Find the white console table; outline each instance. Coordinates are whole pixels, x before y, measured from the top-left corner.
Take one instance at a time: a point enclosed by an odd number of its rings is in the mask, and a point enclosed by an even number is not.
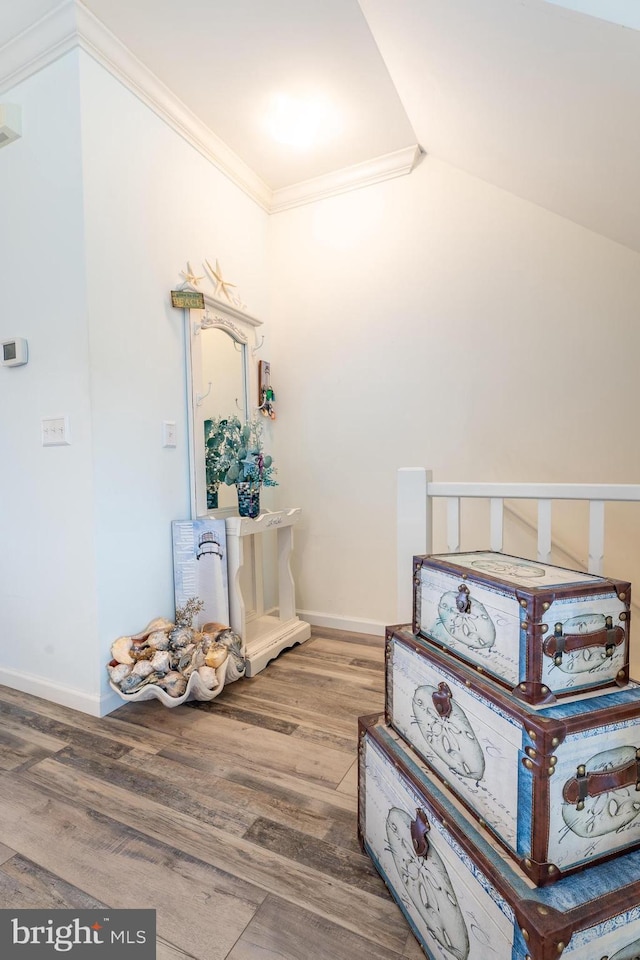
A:
[[[230,626],[241,637],[246,661],[246,676],[254,676],[284,649],[306,640],[310,635],[310,625],[296,617],[295,586],[290,567],[290,556],[293,546],[293,527],[298,520],[301,512],[299,507],[260,514],[256,519],[235,516],[225,518],[227,542]],[[278,591],[279,595],[278,616],[265,614],[264,609],[261,542],[260,535],[269,530],[277,530]],[[247,537],[254,537],[252,554],[255,610],[248,616],[241,587],[241,571],[245,562],[245,543]]]

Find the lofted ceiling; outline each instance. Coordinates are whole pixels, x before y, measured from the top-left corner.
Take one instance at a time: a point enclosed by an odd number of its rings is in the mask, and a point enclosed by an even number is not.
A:
[[[90,53],[98,49],[95,27],[102,29],[100,44],[109,38],[111,55],[100,62],[113,66],[113,33],[130,57],[126,82],[134,63],[157,81],[155,90],[168,90],[183,112],[179,126],[185,128],[185,116],[200,125],[197,146],[208,129],[216,139],[210,151],[227,171],[237,160],[249,173],[235,178],[253,192],[269,210],[411,170],[417,157],[416,144],[433,156],[640,251],[640,19],[637,0],[263,0],[63,0],[0,0],[0,93],[23,75],[16,68],[16,55],[35,20],[43,35],[63,8],[82,13],[80,32],[91,27]],[[322,97],[337,114],[333,134],[312,148],[298,149],[274,141],[264,122],[274,95]],[[156,110],[157,96],[145,98]],[[64,53],[64,43],[51,48]]]

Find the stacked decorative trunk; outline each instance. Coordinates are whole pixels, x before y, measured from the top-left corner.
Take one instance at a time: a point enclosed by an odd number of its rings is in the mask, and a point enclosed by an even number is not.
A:
[[[415,558],[413,625],[387,628],[386,716],[360,720],[359,831],[361,842],[390,889],[430,960],[548,960],[562,955],[573,960],[631,960],[640,956],[640,685],[628,680],[630,584],[496,554],[478,553]]]

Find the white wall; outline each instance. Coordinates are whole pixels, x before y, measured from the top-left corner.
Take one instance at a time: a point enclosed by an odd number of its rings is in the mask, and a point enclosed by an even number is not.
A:
[[[0,507],[0,602],[2,633],[0,648],[0,682],[89,709],[96,709],[99,681],[93,658],[96,623],[96,599],[91,424],[80,146],[80,113],[77,54],[70,54],[2,96],[2,101],[22,106],[23,138],[0,149],[0,284],[3,302],[0,312],[0,340],[20,335],[29,341],[30,360],[27,366],[0,369],[0,465],[2,472]],[[40,418],[69,415],[72,446],[42,448]],[[88,651],[92,668],[87,672],[83,661]]]
[[[303,506],[295,559],[299,606],[330,624],[372,629],[395,619],[395,479],[397,466],[426,464],[442,479],[638,480],[638,453],[632,418],[637,406],[638,306],[640,302],[640,256],[430,158],[408,176],[270,218],[85,54],[71,53],[2,98],[24,107],[24,138],[0,151],[0,190],[4,229],[0,231],[1,337],[27,336],[32,354],[28,367],[0,370],[0,452],[4,494],[0,508],[0,599],[5,639],[0,656],[0,681],[96,712],[111,708],[104,669],[112,640],[173,609],[170,521],[188,515],[183,315],[169,306],[169,293],[186,263],[218,258],[252,313],[271,320],[263,358],[270,360],[279,420],[269,428],[281,482],[270,502]],[[617,516],[620,567],[610,572],[640,580],[635,548],[640,524]],[[74,440],[70,448],[41,448],[40,418],[67,414]],[[161,420],[177,420],[178,448],[161,448]]]
[[[266,215],[224,176],[84,53],[73,52],[2,98],[23,105],[24,137],[0,152],[0,192],[4,229],[0,230],[0,271],[3,292],[0,337],[27,336],[32,358],[26,368],[0,369],[0,460],[3,472],[3,494],[0,510],[0,606],[5,640],[0,651],[0,681],[97,714],[121,704],[108,690],[105,667],[111,642],[119,635],[138,631],[155,615],[174,615],[170,521],[189,516],[189,497],[183,312],[170,307],[170,290],[179,284],[188,259],[197,268],[204,258],[219,262],[254,314],[264,314],[266,302]],[[40,417],[60,415],[70,416],[72,446],[44,449],[40,446]],[[164,419],[177,421],[178,448],[161,447],[161,424]]]
[[[266,304],[266,214],[91,58],[81,56],[82,128],[94,458],[98,602],[98,645],[103,692],[107,689],[104,667],[113,638],[141,630],[153,616],[174,614],[170,521],[189,517],[186,393],[183,312],[172,308],[169,296],[188,260],[200,275],[202,260],[219,261],[226,277],[236,284],[251,313],[263,315]],[[177,421],[178,446],[174,450],[161,447],[161,422],[166,419]]]
[[[295,557],[299,607],[327,624],[377,627],[395,620],[395,485],[398,466],[429,466],[441,480],[533,480],[639,482],[640,460],[632,418],[639,401],[637,358],[640,353],[640,255],[440,162],[427,158],[412,175],[274,216],[270,222],[272,349],[272,377],[278,400],[277,453],[281,477],[286,477],[289,499],[304,508]],[[640,580],[640,561],[635,557],[640,518],[619,520],[618,568],[609,572]],[[563,540],[571,540],[573,529],[563,530]]]

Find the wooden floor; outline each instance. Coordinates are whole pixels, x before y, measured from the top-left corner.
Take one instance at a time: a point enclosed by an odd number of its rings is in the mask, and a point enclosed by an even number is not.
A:
[[[145,907],[157,910],[158,960],[224,960],[417,960],[424,956],[367,857],[360,852],[356,836],[356,784],[357,716],[383,710],[383,639],[316,629],[308,642],[284,653],[257,677],[231,684],[213,702],[166,709],[156,701],[126,704],[102,721],[0,686],[0,907]]]

